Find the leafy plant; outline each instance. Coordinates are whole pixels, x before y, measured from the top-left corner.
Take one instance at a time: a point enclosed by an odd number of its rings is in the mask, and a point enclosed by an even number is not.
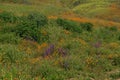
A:
[[[120,66],[120,57],[117,57],[113,58],[112,64],[116,66]]]
[[[16,18],[14,14],[10,12],[5,12],[5,11],[1,13],[0,14],[0,18],[2,21],[8,23],[6,22],[12,23],[16,22],[17,18],[17,16]]]
[[[111,78],[116,79],[120,78],[120,71],[119,73],[115,73],[110,75]]]
[[[91,23],[81,23],[80,26],[81,26],[83,30],[90,31],[92,31],[93,24]]]
[[[39,13],[30,13],[27,17],[30,21],[35,22],[36,26],[39,27],[46,25],[48,20],[47,21],[47,17]]]
[[[75,32],[81,33],[81,29],[79,25],[75,22],[63,19],[58,18],[56,21],[58,25],[62,27],[67,30],[69,30]]]
[[[118,30],[116,26],[113,26],[108,29],[111,31],[117,31]]]
[[[39,42],[41,41],[39,40],[44,40],[40,38],[44,38],[41,32],[42,25],[43,26],[47,24],[47,20],[46,16],[40,14],[34,13],[33,14],[29,14],[27,17],[23,17],[21,18],[21,22],[17,25],[14,31],[17,32],[15,33],[21,37],[32,40]],[[48,36],[45,36],[45,38],[48,38]]]

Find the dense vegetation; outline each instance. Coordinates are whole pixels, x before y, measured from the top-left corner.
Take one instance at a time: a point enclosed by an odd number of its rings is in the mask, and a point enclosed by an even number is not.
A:
[[[120,78],[120,32],[118,27],[119,23],[112,23],[109,25],[104,23],[100,20],[102,24],[96,22],[90,18],[91,21],[85,19],[81,20],[81,18],[71,18],[73,15],[73,13],[79,16],[84,16],[75,12],[65,15],[64,11],[68,12],[74,8],[80,6],[79,4],[83,5],[88,3],[89,0],[84,1],[80,0],[69,0],[70,5],[67,4],[68,0],[59,0],[62,2],[51,1],[45,0],[42,5],[33,4],[27,5],[22,3],[21,1],[25,1],[27,0],[0,0],[3,4],[0,5],[0,80],[119,80]],[[45,11],[38,8],[39,6],[44,7]],[[58,8],[54,8],[55,4],[57,4]],[[56,3],[53,5],[48,4],[54,2]],[[27,2],[32,4],[32,0],[30,2],[28,0]],[[12,9],[17,8],[14,10],[10,11],[11,7]],[[56,15],[51,17],[52,13]],[[16,10],[22,8],[18,12]],[[56,10],[56,13],[51,12]],[[64,14],[62,16],[58,14]],[[69,17],[63,17],[67,15]],[[9,1],[12,2],[13,3],[9,3]],[[21,5],[25,7],[21,7]],[[77,10],[78,8],[74,9]],[[37,10],[34,9],[37,8]]]

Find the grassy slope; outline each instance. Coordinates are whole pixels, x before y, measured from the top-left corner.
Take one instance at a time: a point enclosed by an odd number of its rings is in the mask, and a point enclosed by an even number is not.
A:
[[[92,16],[93,18],[96,17],[102,19],[108,20],[115,21],[119,22],[119,18],[120,12],[119,11],[119,7],[115,2],[111,2],[106,0],[107,1],[94,1],[87,3],[81,4],[73,8],[73,12],[74,11],[79,14],[86,17],[86,16],[91,18]]]
[[[48,15],[52,15],[59,14],[64,11],[68,9],[66,8],[64,8],[58,5],[53,5],[56,3],[52,4],[53,3],[49,4],[45,3],[42,2],[38,4],[18,4],[20,5],[16,4],[10,3],[12,4],[6,3],[0,3],[1,5],[0,6],[0,10],[3,11],[9,11],[15,13],[17,15],[21,15],[26,14],[30,12],[34,12],[34,11],[42,13]]]
[[[5,79],[12,80],[16,79],[21,80],[27,79],[25,80],[62,80],[72,80],[70,79],[77,80],[93,80],[91,79],[100,80],[111,79],[110,75],[112,74],[114,76],[111,78],[117,79],[116,74],[120,74],[119,70],[120,70],[119,66],[115,66],[111,65],[111,61],[117,56],[119,56],[120,50],[120,42],[117,38],[119,35],[119,31],[113,32],[115,31],[110,31],[106,29],[98,28],[93,30],[95,31],[91,32],[86,32],[86,31],[81,34],[76,33],[67,31],[57,25],[53,22],[50,22],[54,24],[49,24],[42,30],[48,33],[50,37],[50,42],[51,43],[44,42],[46,43],[40,44],[27,40],[21,40],[21,38],[18,38],[18,44],[13,44],[15,35],[10,34],[13,35],[13,39],[9,42],[12,42],[10,43],[5,42],[5,40],[12,37],[8,34],[10,33],[6,34],[0,33],[1,38],[0,39],[1,40],[0,45],[0,74],[0,78],[4,80]],[[8,11],[13,12],[17,15],[23,15],[33,11],[41,12],[46,15],[55,15],[59,16],[63,14],[65,10],[66,12],[70,10],[68,8],[64,8],[60,6],[55,4],[54,1],[52,2],[45,0],[46,3],[41,3],[35,2],[34,5],[14,4],[5,3],[0,5],[0,10],[3,11]],[[69,48],[69,56],[68,54],[66,58],[62,57],[55,56],[56,50],[53,56],[47,58],[43,58],[41,55],[44,50],[51,44],[49,43],[55,44],[56,48],[56,49],[60,47],[65,48]],[[93,7],[91,3],[88,5],[82,5],[78,6],[72,10],[78,11],[81,6],[80,10],[86,9],[90,6],[92,7],[87,10],[83,13],[86,13],[87,17],[95,15],[100,12],[105,11],[106,13],[106,9],[105,7],[103,8],[97,7],[97,9],[92,9]],[[94,20],[84,18],[84,19],[77,18],[76,17],[74,21],[78,21],[83,22],[87,20],[86,22],[92,22],[97,23],[95,22],[96,20],[99,24],[97,26],[107,23],[108,26],[109,22],[102,21],[98,19],[97,20],[93,19]],[[102,41],[102,46],[98,49],[98,53],[100,51],[101,55],[96,55],[96,48],[90,44],[96,44],[94,43],[99,42],[99,40]],[[66,70],[67,66],[62,64],[62,67],[61,64],[62,62],[67,63],[70,69],[71,70]],[[6,26],[11,24],[2,23],[1,21],[1,28]],[[68,18],[67,17],[68,20],[71,15],[67,14]],[[7,37],[3,39],[4,36],[8,36]],[[72,21],[75,18],[71,18]],[[53,4],[49,3],[54,3],[54,6]],[[116,23],[114,24],[118,24],[120,23]],[[3,59],[4,61],[1,60]]]
[[[109,12],[105,10],[107,10],[107,6],[109,6],[109,3],[105,2],[91,2],[89,3],[79,5],[74,8],[73,7],[73,11],[75,11],[81,14],[86,16],[91,16],[91,17],[98,13],[99,9],[102,10],[100,9],[104,10],[99,13],[99,14],[103,12],[106,13],[104,12]],[[95,14],[92,14],[93,13]],[[90,14],[91,14],[92,15],[90,15]]]

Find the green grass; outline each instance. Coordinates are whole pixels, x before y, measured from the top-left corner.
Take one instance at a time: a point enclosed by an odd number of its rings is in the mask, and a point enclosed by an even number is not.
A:
[[[10,3],[12,4],[4,3],[2,4],[1,2],[0,6],[0,10],[5,11],[7,11],[15,13],[17,15],[23,15],[24,14],[25,15],[31,12],[38,12],[48,15],[56,15],[61,13],[66,10],[68,9],[66,8],[65,8],[58,6],[50,4],[44,4],[42,3],[38,5],[32,5],[18,4],[14,4]]]
[[[112,61],[116,55],[119,56],[120,49],[118,37],[119,35],[119,31],[115,31],[112,29],[102,27],[100,28],[93,29],[93,31],[92,32],[84,31],[81,33],[69,32],[69,34],[66,34],[65,30],[61,27],[58,26],[55,22],[50,20],[49,24],[44,27],[42,31],[46,31],[49,36],[49,42],[47,42],[40,44],[27,40],[25,40],[21,39],[21,40],[18,44],[14,44],[14,40],[9,44],[6,42],[1,41],[0,52],[0,60],[1,74],[0,78],[3,79],[21,79],[32,80],[37,78],[39,80],[43,79],[43,78],[47,80],[60,80],[60,79],[64,80],[68,79],[83,80],[88,80],[92,78],[98,80],[98,79],[102,79],[103,80],[107,78],[108,80],[111,76],[105,72],[109,72],[115,69],[119,69],[118,65],[113,65]],[[49,55],[46,57],[42,57],[43,54],[45,54],[44,52],[51,43],[55,46],[54,52]],[[58,51],[59,48],[62,48],[63,50],[67,50],[66,54],[67,55],[62,57]],[[36,46],[43,46],[42,44],[47,44],[47,47],[42,48],[39,50],[40,49]],[[100,46],[96,47],[94,45],[98,43],[100,41],[101,41]],[[10,40],[13,38],[8,38],[6,39]],[[1,33],[1,35],[5,36],[6,35]],[[110,54],[115,54],[111,56],[109,57]],[[114,75],[112,77],[114,80]],[[15,34],[14,37],[16,37]],[[107,34],[110,33],[112,34]],[[106,34],[108,35],[103,35]]]
[[[24,38],[17,35],[15,33],[12,29],[16,28],[18,24],[19,23],[11,23],[0,20],[0,80],[54,80],[72,80],[70,79],[77,80],[102,80],[109,79],[107,80],[113,79],[111,80],[119,79],[120,75],[120,74],[116,72],[112,74],[108,73],[113,72],[116,70],[120,70],[119,58],[120,56],[120,32],[118,28],[110,26],[106,27],[102,26],[93,27],[91,31],[86,31],[88,30],[83,29],[81,33],[78,33],[74,31],[68,30],[67,30],[56,22],[56,20],[53,20],[49,19],[47,24],[41,27],[43,28],[37,31],[41,31],[42,35],[43,36],[48,35],[48,39],[41,43],[39,43],[33,40],[29,39],[24,39]],[[20,15],[20,16],[28,14],[35,11],[42,13],[47,16],[48,15],[60,15],[58,14],[65,11],[69,8],[57,7],[51,4],[45,3],[47,4],[36,5],[14,4],[5,3],[0,5],[0,10],[11,12],[12,12],[16,15]],[[93,4],[98,4],[94,2],[95,3],[89,3],[75,7],[74,10],[77,11],[85,9],[89,6],[91,6],[88,10],[90,9],[90,11],[86,10],[86,14],[90,14],[88,16],[94,15],[105,10],[106,11],[105,5],[102,9],[99,5],[95,6],[98,8],[93,9]],[[81,24],[77,22],[73,22],[68,20],[69,23],[65,23],[68,25],[74,23],[74,25],[79,24]],[[70,26],[75,28],[77,26]]]
[[[107,7],[111,4],[108,2],[104,2],[100,1],[96,2],[98,1],[93,2],[95,1],[92,2],[83,4],[77,6],[73,8],[73,12],[74,11],[81,14],[81,15],[88,16],[93,16],[98,14],[102,14],[108,12],[108,11]]]

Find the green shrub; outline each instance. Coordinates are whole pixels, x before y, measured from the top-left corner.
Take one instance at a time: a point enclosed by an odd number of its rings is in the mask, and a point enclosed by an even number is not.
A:
[[[113,26],[108,29],[111,31],[117,31],[118,30],[116,26]]]
[[[75,0],[72,5],[74,6],[72,7],[75,7],[81,4],[87,3],[89,1],[87,0]]]
[[[120,57],[117,57],[113,58],[112,64],[115,66],[120,66]]]
[[[33,40],[38,41],[40,37],[40,33],[39,29],[35,28],[37,27],[35,24],[28,21],[29,22],[25,21],[27,22],[23,22],[16,26],[16,27],[15,31],[18,36],[19,34],[19,36],[24,38]]]
[[[16,22],[17,18],[18,17],[14,17],[16,16],[12,13],[10,12],[4,12],[0,13],[0,18],[2,21],[8,23],[6,22],[12,23]]]
[[[46,16],[43,15],[38,13],[30,13],[27,17],[30,21],[35,22],[35,23],[37,26],[38,27],[46,25],[48,21]]]
[[[114,80],[118,80],[116,79],[120,78],[120,71],[119,73],[115,73],[110,75],[110,77],[114,79]]]
[[[75,22],[63,19],[58,18],[56,21],[58,25],[62,27],[67,30],[69,30],[75,32],[81,33],[81,29],[79,25]]]
[[[80,26],[81,26],[83,30],[90,31],[92,31],[93,24],[91,23],[81,23]]]
[[[45,37],[47,36],[43,37],[41,31],[42,26],[46,25],[47,24],[47,20],[46,16],[39,14],[30,14],[26,17],[22,17],[21,19],[22,19],[20,23],[18,24],[14,30],[18,36],[19,35],[21,37],[32,40],[39,42],[41,41],[39,40],[44,40],[40,38],[46,38],[49,36]]]

